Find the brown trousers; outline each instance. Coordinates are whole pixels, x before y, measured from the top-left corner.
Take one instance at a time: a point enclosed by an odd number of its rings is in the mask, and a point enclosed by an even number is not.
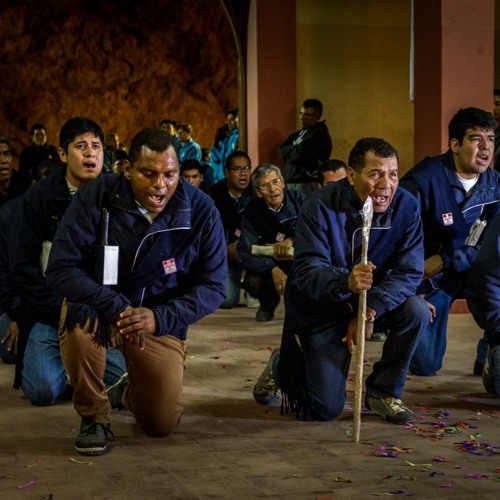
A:
[[[118,346],[125,358],[129,377],[129,382],[122,399],[123,405],[133,413],[138,424],[144,428],[147,434],[158,436],[167,436],[178,426],[183,410],[183,399],[182,395],[185,357],[185,342],[171,336],[162,336],[158,337],[150,335],[146,339],[146,344],[144,349],[125,342]],[[84,328],[77,327],[71,330],[60,331],[60,343],[62,359],[68,374],[70,383],[74,388],[73,402],[76,411],[82,417],[98,423],[111,423],[111,408],[103,381],[106,362],[106,350],[93,341],[94,335]],[[64,324],[67,303],[63,303],[60,326]]]

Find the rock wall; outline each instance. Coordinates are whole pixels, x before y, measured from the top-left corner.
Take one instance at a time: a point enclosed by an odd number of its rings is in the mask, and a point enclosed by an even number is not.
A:
[[[49,142],[58,145],[58,132],[63,123],[72,116],[88,116],[100,124],[104,132],[116,131],[126,146],[137,131],[146,126],[157,126],[164,117],[192,124],[196,141],[203,147],[210,147],[217,127],[224,123],[227,109],[237,106],[237,54],[229,22],[220,0],[1,0],[0,5],[0,50],[3,73],[0,95],[0,134],[11,138],[16,157],[15,164],[23,148],[31,142],[29,131],[32,124],[42,122],[47,126]]]

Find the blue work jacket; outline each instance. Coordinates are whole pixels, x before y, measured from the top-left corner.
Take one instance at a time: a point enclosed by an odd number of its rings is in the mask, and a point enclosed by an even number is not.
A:
[[[177,188],[164,209],[151,224],[141,212],[134,198],[130,183],[123,175],[109,174],[93,181],[79,190],[60,224],[54,239],[46,274],[49,284],[69,301],[67,307],[80,308],[80,320],[91,313],[88,308],[97,312],[100,321],[108,325],[116,321],[118,314],[128,306],[151,308],[155,314],[157,327],[155,335],[169,335],[185,340],[188,326],[217,309],[224,299],[227,270],[225,237],[219,214],[212,200],[200,190],[181,180]],[[103,208],[107,208],[110,214],[108,244],[119,247],[118,285],[105,285],[98,284],[94,273],[96,246],[101,244],[102,219]]]

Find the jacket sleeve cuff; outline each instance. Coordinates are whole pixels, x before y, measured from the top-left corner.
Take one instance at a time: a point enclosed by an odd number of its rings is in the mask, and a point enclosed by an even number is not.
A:
[[[439,254],[443,262],[443,267],[444,269],[450,267],[451,263],[451,258],[448,254],[444,253]]]

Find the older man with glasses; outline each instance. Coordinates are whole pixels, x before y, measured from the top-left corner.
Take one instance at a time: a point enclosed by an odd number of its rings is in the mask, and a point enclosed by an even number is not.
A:
[[[278,305],[283,294],[288,274],[291,268],[290,249],[293,245],[296,220],[305,197],[302,192],[294,190],[287,190],[281,171],[277,166],[269,164],[262,164],[252,173],[251,182],[257,196],[255,200],[248,204],[242,215],[241,234],[237,249],[246,273],[242,286],[250,294],[258,298],[261,305],[256,314],[256,320],[262,322],[273,320],[275,310]],[[252,255],[252,246],[269,246],[273,246],[272,256]]]

